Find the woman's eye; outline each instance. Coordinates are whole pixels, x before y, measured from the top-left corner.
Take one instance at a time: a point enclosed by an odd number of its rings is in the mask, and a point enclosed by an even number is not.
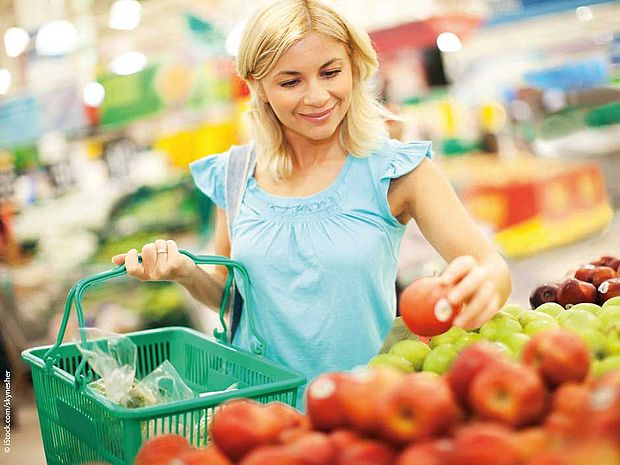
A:
[[[335,76],[341,72],[341,69],[332,69],[334,70],[330,70],[326,71],[323,73],[325,77],[330,78]]]
[[[280,83],[281,88],[282,87],[292,87],[298,83],[300,81],[298,80],[289,80],[291,81],[287,81]]]

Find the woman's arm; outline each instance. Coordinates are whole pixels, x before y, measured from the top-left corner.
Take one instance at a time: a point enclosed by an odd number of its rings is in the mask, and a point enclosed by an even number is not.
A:
[[[224,266],[216,266],[214,273],[207,272],[201,266],[196,266],[193,271],[187,278],[178,280],[179,284],[184,286],[194,298],[213,309],[219,311],[224,288],[224,284],[227,276],[227,268]],[[214,254],[223,256],[230,257],[230,244],[227,227],[227,216],[225,210],[217,208],[214,243]]]
[[[454,324],[468,328],[479,327],[496,313],[511,293],[512,287],[510,272],[506,263],[493,246],[483,235],[460,201],[454,190],[441,170],[431,160],[425,159],[416,169],[391,183],[388,198],[392,212],[397,219],[403,224],[413,218],[417,223],[421,231],[430,243],[449,264],[442,274],[444,282],[455,285],[447,297],[453,304],[466,303],[465,307]]]

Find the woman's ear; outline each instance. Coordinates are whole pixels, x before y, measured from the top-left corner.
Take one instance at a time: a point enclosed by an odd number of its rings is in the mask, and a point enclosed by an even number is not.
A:
[[[264,103],[268,103],[268,99],[264,90],[264,88],[262,82],[252,79],[251,80],[251,86],[256,93],[257,93],[259,97]]]

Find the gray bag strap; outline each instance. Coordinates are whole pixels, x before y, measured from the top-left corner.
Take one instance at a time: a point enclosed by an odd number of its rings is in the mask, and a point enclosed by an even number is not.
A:
[[[235,218],[239,211],[243,198],[248,177],[254,168],[256,155],[252,144],[231,147],[226,167],[225,182],[225,198],[227,209],[227,224],[229,239],[232,244],[232,226]],[[234,283],[231,287],[230,316],[230,330],[229,339],[231,343],[239,323],[243,307],[243,302]]]
[[[231,147],[227,164],[225,178],[225,197],[227,209],[227,215],[229,240],[232,241],[232,226],[235,218],[239,211],[242,201],[249,174],[253,170],[256,156],[253,147],[253,143],[240,146],[233,146]]]

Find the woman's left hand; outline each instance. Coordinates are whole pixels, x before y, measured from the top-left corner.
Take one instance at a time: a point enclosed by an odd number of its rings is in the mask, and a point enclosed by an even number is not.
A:
[[[499,311],[500,297],[493,280],[488,275],[488,271],[471,256],[459,256],[449,263],[441,275],[443,282],[451,287],[447,295],[448,301],[455,306],[465,304],[461,312],[454,321],[454,325],[467,329],[478,328],[492,317]]]

